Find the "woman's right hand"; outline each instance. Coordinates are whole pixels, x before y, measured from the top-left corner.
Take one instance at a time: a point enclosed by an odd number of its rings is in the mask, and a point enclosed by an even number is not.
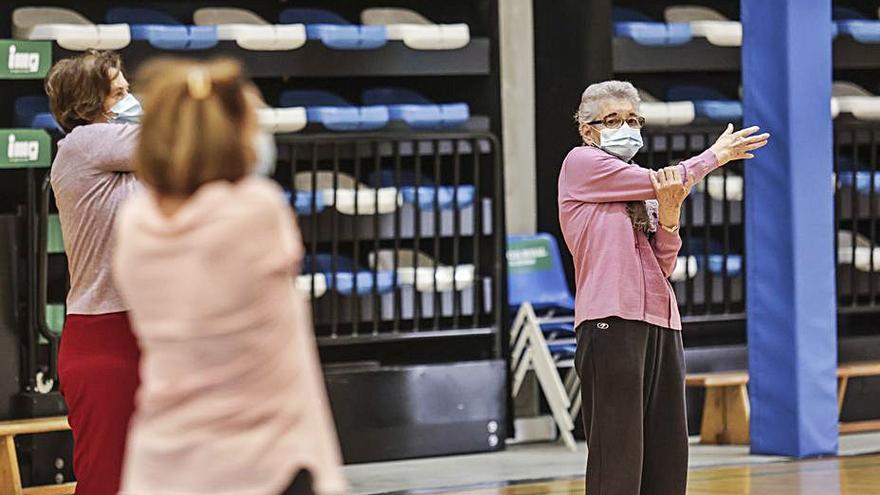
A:
[[[689,193],[693,184],[693,176],[690,176],[687,182],[683,184],[679,166],[672,166],[649,172],[651,181],[655,191],[658,203],[661,208],[667,206],[676,208],[680,207]]]
[[[750,152],[760,148],[766,145],[770,136],[769,133],[765,133],[753,136],[754,133],[761,129],[757,126],[750,127],[734,132],[733,124],[728,124],[726,129],[717,140],[709,149],[714,153],[718,160],[719,165],[723,165],[731,161],[745,159],[750,159],[754,157]]]
[[[673,227],[679,223],[681,205],[689,193],[693,183],[693,176],[690,177],[686,183],[682,183],[679,166],[673,166],[650,172],[650,178],[656,194],[658,205],[658,218],[661,225],[668,227]]]

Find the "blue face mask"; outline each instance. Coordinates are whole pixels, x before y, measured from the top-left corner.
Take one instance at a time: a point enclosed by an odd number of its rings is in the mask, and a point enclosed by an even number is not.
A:
[[[643,141],[639,129],[630,128],[625,122],[619,129],[609,129],[605,128],[600,130],[600,147],[604,150],[628,162],[638,151],[643,145]]]
[[[258,132],[254,142],[255,158],[253,173],[264,176],[272,176],[275,172],[277,157],[277,149],[273,134],[260,130]]]
[[[112,107],[111,106],[110,112],[115,115],[108,120],[112,123],[139,123],[143,114],[143,110],[141,104],[138,99],[129,93]]]

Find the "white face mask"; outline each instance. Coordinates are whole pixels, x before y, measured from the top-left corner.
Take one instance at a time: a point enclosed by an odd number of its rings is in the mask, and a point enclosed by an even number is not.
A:
[[[604,150],[628,162],[638,151],[643,145],[643,141],[640,133],[640,129],[633,129],[625,123],[618,129],[610,129],[604,128],[600,130],[600,147]]]
[[[255,154],[255,160],[253,173],[264,176],[272,176],[275,172],[277,157],[277,149],[273,134],[260,130],[257,134],[253,143]]]
[[[143,111],[141,104],[135,96],[130,93],[123,98],[110,108],[110,112],[115,115],[108,120],[112,123],[132,123],[136,124],[140,122]]]

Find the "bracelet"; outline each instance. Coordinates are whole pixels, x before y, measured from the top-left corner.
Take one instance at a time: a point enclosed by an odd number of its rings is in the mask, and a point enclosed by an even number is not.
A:
[[[674,227],[670,227],[658,222],[661,228],[669,233],[673,234],[679,231],[680,228],[680,224],[676,224]]]

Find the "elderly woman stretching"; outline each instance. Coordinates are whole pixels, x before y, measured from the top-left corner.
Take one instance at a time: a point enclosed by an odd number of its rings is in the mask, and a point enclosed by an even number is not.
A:
[[[575,262],[577,346],[576,367],[582,381],[583,417],[588,445],[587,492],[591,495],[685,495],[688,447],[685,405],[685,372],[680,320],[675,295],[667,279],[673,271],[681,244],[678,231],[680,208],[692,185],[716,168],[734,160],[752,158],[751,151],[766,145],[769,134],[754,135],[758,126],[734,132],[730,124],[714,145],[700,155],[656,172],[637,166],[630,161],[642,145],[640,131],[645,119],[638,114],[640,100],[637,91],[629,82],[607,81],[589,86],[584,92],[576,117],[584,145],[571,150],[565,159],[559,176],[558,197],[562,233]]]

